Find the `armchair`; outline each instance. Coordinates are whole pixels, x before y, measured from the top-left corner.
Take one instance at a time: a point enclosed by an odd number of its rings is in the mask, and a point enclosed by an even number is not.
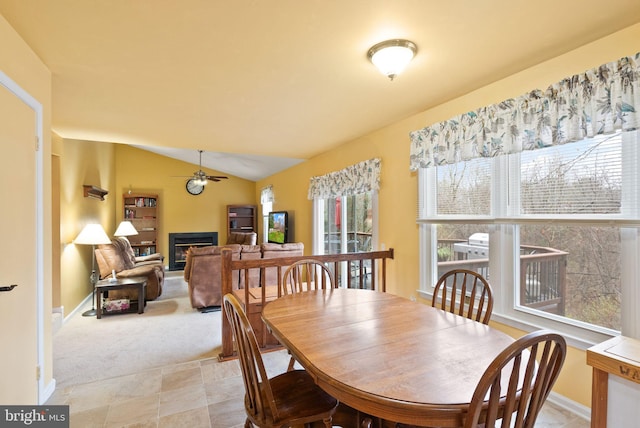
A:
[[[164,268],[163,261],[164,257],[158,253],[142,257],[136,257],[128,240],[123,237],[113,239],[111,244],[100,244],[95,250],[96,259],[100,273],[100,279],[110,278],[112,274],[112,270],[116,272],[116,276],[123,278],[132,277],[147,277],[147,282],[145,300],[153,300],[160,296],[162,292],[162,287],[164,280]],[[114,298],[124,297],[128,293],[132,291],[122,290],[111,290],[109,297]],[[137,295],[133,296],[127,296],[131,299],[136,299]]]

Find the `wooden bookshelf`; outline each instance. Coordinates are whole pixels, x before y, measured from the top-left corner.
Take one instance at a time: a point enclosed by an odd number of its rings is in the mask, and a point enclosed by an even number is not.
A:
[[[157,252],[158,244],[158,220],[157,216],[158,210],[158,196],[150,194],[127,194],[123,194],[123,220],[127,220],[131,222],[138,232],[138,235],[129,236],[128,238],[136,256],[142,256],[152,254]]]
[[[232,232],[257,232],[257,205],[227,205],[227,217],[228,235]]]

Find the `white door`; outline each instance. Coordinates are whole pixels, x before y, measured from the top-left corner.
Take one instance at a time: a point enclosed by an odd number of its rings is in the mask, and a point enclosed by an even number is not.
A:
[[[36,170],[36,152],[35,148],[36,122],[36,112],[5,87],[0,84],[0,235],[2,242],[0,249],[0,287],[16,286],[13,290],[0,292],[0,375],[2,385],[0,389],[0,403],[7,405],[18,404],[38,404],[38,345],[37,317],[38,306],[37,277]]]

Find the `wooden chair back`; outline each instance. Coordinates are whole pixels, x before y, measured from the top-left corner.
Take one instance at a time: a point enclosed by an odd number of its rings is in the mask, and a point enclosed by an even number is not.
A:
[[[245,407],[250,420],[265,423],[268,413],[272,414],[274,418],[278,419],[278,412],[271,387],[256,339],[250,323],[237,298],[230,293],[223,297],[225,313],[230,323],[237,349],[237,353],[242,372],[246,395],[245,400]]]
[[[247,416],[245,427],[256,425],[261,428],[272,428],[290,426],[305,425],[320,421],[328,428],[332,427],[332,415],[336,412],[338,401],[318,387],[312,377],[305,370],[297,370],[284,373],[270,379],[268,378],[255,335],[249,320],[238,299],[233,294],[229,293],[223,296],[224,311],[229,321],[234,336],[245,389],[244,405]]]
[[[297,261],[289,266],[285,271],[283,275],[283,287],[282,294],[285,295],[292,293],[307,291],[311,290],[326,289],[334,288],[333,276],[331,272],[324,263],[313,259],[306,259]]]
[[[437,282],[434,288],[432,300],[432,306],[488,325],[491,316],[493,305],[493,296],[491,287],[488,281],[481,275],[474,271],[463,269],[454,269],[443,274]]]
[[[540,330],[526,335],[507,347],[494,359],[481,378],[474,392],[465,421],[464,428],[487,427],[512,427],[533,428],[537,417],[559,374],[566,355],[566,343],[563,337],[549,331]]]

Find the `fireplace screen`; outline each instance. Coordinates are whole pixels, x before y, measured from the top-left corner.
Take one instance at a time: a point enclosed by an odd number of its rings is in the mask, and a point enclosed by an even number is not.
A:
[[[169,233],[169,270],[180,270],[184,269],[186,258],[186,252],[191,247],[201,247],[214,245],[218,245],[218,232],[196,232],[192,233]]]

